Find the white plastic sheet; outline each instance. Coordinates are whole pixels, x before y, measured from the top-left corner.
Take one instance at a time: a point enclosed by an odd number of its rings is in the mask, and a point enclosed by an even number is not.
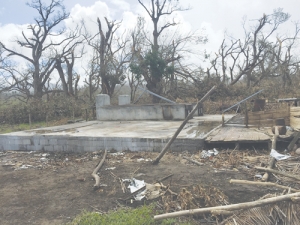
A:
[[[276,150],[272,149],[270,155],[272,157],[279,161],[280,160],[284,160],[291,157],[290,155],[284,155],[277,152]]]
[[[218,155],[219,152],[214,148],[213,150],[203,150],[201,153],[201,158],[208,158],[209,157]]]

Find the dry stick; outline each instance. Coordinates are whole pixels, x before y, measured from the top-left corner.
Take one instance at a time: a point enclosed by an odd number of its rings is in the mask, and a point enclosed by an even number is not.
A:
[[[300,136],[300,132],[297,132],[293,139],[288,146],[287,149],[289,151],[293,150],[293,148],[295,144],[299,138]]]
[[[182,123],[173,136],[169,141],[167,144],[157,157],[153,162],[153,164],[158,164],[160,160],[165,154],[173,142],[177,137],[188,121],[189,120],[191,119],[193,115],[196,111],[201,103],[206,100],[206,99],[213,91],[216,87],[217,86],[213,86],[199,102],[198,100],[198,102],[191,112],[190,112],[186,118]]]
[[[175,174],[170,174],[154,182],[156,183],[160,183],[165,180],[168,179],[168,178],[173,176]]]
[[[242,184],[246,184],[262,186],[272,186],[287,190],[290,189],[290,187],[281,185],[275,183],[269,182],[257,182],[245,180],[240,180],[232,179],[231,178],[230,183]],[[296,192],[300,192],[300,190],[299,190],[292,188],[291,189],[291,191]]]
[[[141,192],[142,191],[146,190],[146,185],[141,188],[130,194],[124,199],[119,199],[125,201],[126,201],[130,199],[134,196]]]
[[[274,133],[272,142],[271,151],[272,149],[276,150],[276,145],[277,139],[279,135],[278,127],[276,125],[275,130],[275,135]],[[273,157],[272,157],[269,163],[268,168],[272,169],[275,165],[276,159]],[[265,173],[262,178],[262,181],[268,181],[269,177],[269,173]]]
[[[202,208],[186,210],[175,212],[158,215],[154,216],[154,220],[159,220],[168,218],[172,218],[182,216],[201,214],[209,213],[218,211],[223,210],[229,211],[246,209],[258,207],[283,201],[292,200],[290,199],[295,199],[295,197],[300,197],[300,192],[279,196],[274,197],[266,199],[249,202],[247,202],[236,204],[221,206],[214,207]]]
[[[294,175],[295,174],[291,174],[284,172],[268,168],[260,167],[255,167],[255,169],[268,172],[277,174],[292,178],[297,179],[295,180],[300,180],[300,176]]]
[[[185,156],[183,156],[183,158],[191,162],[200,166],[204,165],[204,163],[201,163],[190,158]]]
[[[100,178],[97,173],[104,163],[105,160],[107,155],[107,151],[106,148],[102,159],[95,169],[94,170],[92,174],[91,174],[92,176],[95,180],[94,188],[98,188],[100,185]]]

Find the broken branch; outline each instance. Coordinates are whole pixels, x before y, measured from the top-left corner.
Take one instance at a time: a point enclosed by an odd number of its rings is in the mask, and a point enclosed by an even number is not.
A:
[[[201,163],[190,158],[185,156],[183,156],[183,158],[191,162],[200,166],[204,165],[204,163]]]
[[[255,167],[255,169],[263,171],[277,174],[292,178],[297,179],[295,180],[300,180],[300,176],[294,175],[295,174],[291,174],[284,172],[268,168],[260,167]]]
[[[266,199],[249,202],[247,202],[236,204],[221,206],[214,207],[202,208],[186,210],[175,212],[158,215],[154,216],[154,220],[159,220],[168,218],[172,218],[182,216],[193,215],[198,214],[202,214],[216,212],[226,210],[224,211],[229,211],[246,209],[258,207],[283,201],[286,201],[291,200],[296,198],[294,197],[300,197],[300,192],[279,196],[274,197]]]
[[[107,155],[107,151],[106,148],[102,159],[95,169],[94,170],[92,174],[91,174],[92,176],[95,180],[94,188],[98,188],[100,185],[100,178],[97,173],[98,173],[99,170],[102,166],[103,165]]]
[[[272,186],[287,190],[289,190],[290,188],[290,187],[270,182],[259,182],[244,180],[238,180],[232,179],[231,178],[230,183],[242,184],[263,186]],[[300,192],[300,190],[299,190],[292,188],[291,189],[291,191],[296,192]]]

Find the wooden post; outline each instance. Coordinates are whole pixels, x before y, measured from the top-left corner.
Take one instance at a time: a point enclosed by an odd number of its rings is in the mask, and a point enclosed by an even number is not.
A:
[[[250,127],[248,126],[249,122],[248,111],[247,103],[245,103],[245,122],[246,128]]]
[[[193,114],[197,111],[199,104],[200,104],[205,101],[208,96],[213,92],[216,87],[217,86],[213,86],[199,102],[198,100],[198,102],[191,112],[190,112],[186,118],[182,123],[175,133],[164,148],[153,162],[153,164],[158,164],[160,160],[164,155],[167,151],[173,142],[179,134],[184,127],[188,121],[188,120],[192,118]]]
[[[87,108],[85,108],[86,120],[87,122],[88,120],[88,112]]]
[[[293,148],[295,144],[299,138],[300,136],[300,132],[297,132],[294,136],[293,140],[291,141],[287,148],[288,152],[289,151],[293,150]]]
[[[224,127],[225,126],[224,121],[224,114],[222,112],[222,126]]]
[[[29,122],[30,130],[32,127],[31,115],[31,111],[29,111]]]
[[[48,112],[46,110],[46,125],[48,128]]]
[[[276,145],[277,139],[279,135],[278,127],[276,125],[275,128],[275,135],[274,133],[272,143],[271,150],[273,149],[276,150]],[[267,168],[272,169],[274,167],[276,160],[274,157],[272,157]],[[263,181],[268,181],[269,177],[269,173],[267,172],[263,175],[262,180]]]

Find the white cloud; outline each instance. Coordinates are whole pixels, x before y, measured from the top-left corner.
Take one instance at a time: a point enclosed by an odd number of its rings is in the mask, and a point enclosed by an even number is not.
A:
[[[111,0],[111,4],[112,3],[119,8],[119,10],[125,11],[129,11],[130,9],[130,4],[127,2],[123,0]]]

